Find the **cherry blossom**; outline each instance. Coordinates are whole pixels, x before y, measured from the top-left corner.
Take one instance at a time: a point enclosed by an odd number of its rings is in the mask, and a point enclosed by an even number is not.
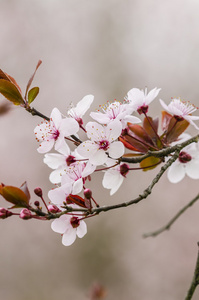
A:
[[[63,204],[65,201],[65,203],[67,202],[67,198],[71,192],[72,191],[71,184],[70,182],[63,182],[65,183],[61,186],[51,190],[48,193],[48,198],[50,199],[52,203],[56,205],[60,208]]]
[[[110,189],[110,195],[112,195],[117,192],[123,182],[124,179],[129,170],[129,166],[127,164],[123,163],[120,164],[112,168],[110,168],[106,171],[105,172],[102,183],[103,187],[107,189]],[[112,159],[112,163],[109,159],[108,165],[111,166],[111,164],[114,165],[114,161]]]
[[[124,153],[124,145],[120,141],[116,141],[120,135],[122,130],[122,126],[121,122],[117,120],[114,120],[106,126],[103,126],[95,122],[91,122],[87,123],[86,127],[87,135],[90,140],[88,140],[80,144],[77,148],[78,153],[84,157],[89,159],[90,163],[94,165],[101,165],[107,162],[108,156],[115,159],[121,157]]]
[[[59,217],[59,218],[54,220],[51,224],[51,226],[52,230],[62,235],[62,244],[65,246],[69,246],[73,244],[76,239],[76,235],[80,238],[84,237],[84,236],[87,232],[87,226],[85,222],[78,217],[74,215],[70,215],[64,214]],[[75,205],[69,205],[71,206],[75,207]]]
[[[94,99],[94,96],[92,95],[88,95],[83,98],[83,99],[78,102],[76,106],[68,110],[68,115],[73,118],[78,122],[80,126],[84,124],[83,123],[82,117],[87,111],[90,107]]]
[[[56,108],[54,108],[51,113],[50,120],[51,121],[46,121],[37,126],[34,130],[35,135],[36,133],[36,138],[40,143],[41,141],[40,147],[36,150],[40,153],[45,153],[51,150],[55,144],[55,150],[59,149],[62,145],[65,137],[76,134],[79,129],[79,127],[77,121],[71,118],[64,118],[63,120],[60,111]]]
[[[197,120],[199,120],[199,116],[192,116],[191,114],[198,109],[191,104],[187,102],[184,102],[180,99],[172,99],[172,101],[168,104],[170,105],[166,105],[164,101],[160,99],[160,102],[163,108],[168,112],[174,115],[182,118],[186,120],[191,124],[198,130],[199,130],[199,127],[192,121]]]
[[[49,178],[51,182],[56,184],[61,182],[61,178],[63,174],[66,174],[66,170],[72,165],[73,165],[79,161],[83,163],[85,159],[81,156],[80,156],[76,150],[76,149],[72,152],[71,153],[70,149],[66,143],[64,141],[64,143],[60,149],[56,150],[60,153],[49,153],[45,154],[44,159],[44,163],[45,163],[51,168],[55,170],[51,172],[51,173]]]
[[[185,176],[186,175],[191,178],[194,179],[199,179],[199,152],[198,145],[194,144],[190,144],[192,145],[187,146],[181,151],[177,160],[170,166],[167,174],[169,181],[173,183],[177,183],[181,181]]]
[[[65,174],[62,175],[61,181],[61,185],[70,184],[71,186],[71,193],[73,194],[77,194],[81,192],[83,188],[83,184],[84,184],[86,178],[95,171],[96,167],[97,166],[93,165],[89,162],[87,163],[83,162],[83,163],[78,161],[78,162],[70,166],[65,169]]]
[[[124,98],[127,100],[134,110],[137,110],[139,114],[146,113],[148,112],[148,105],[156,98],[159,93],[161,89],[156,88],[152,89],[147,95],[147,87],[144,91],[137,88],[133,88],[128,92],[126,97]]]
[[[112,121],[116,119],[122,122],[123,128],[125,128],[127,123],[127,122],[136,123],[140,123],[141,121],[140,119],[134,116],[131,116],[132,112],[134,111],[133,107],[132,107],[128,104],[123,103],[123,104],[118,101],[114,101],[107,106],[103,106],[102,109],[103,113],[101,112],[92,112],[91,111],[90,116],[98,122],[102,124],[107,124]]]

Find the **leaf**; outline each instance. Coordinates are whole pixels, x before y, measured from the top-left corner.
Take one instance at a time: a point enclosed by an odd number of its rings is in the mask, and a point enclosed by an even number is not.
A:
[[[146,132],[152,140],[152,141],[156,142],[157,141],[157,137],[158,125],[159,119],[157,118],[153,120],[151,117],[147,117],[147,118],[145,117],[143,121],[143,127]]]
[[[0,79],[3,79],[8,81],[14,83],[14,84],[20,92],[21,94],[21,90],[15,79],[11,76],[6,73],[0,69]]]
[[[0,185],[0,193],[6,201],[7,201],[15,205],[15,207],[29,207],[29,203],[30,195],[28,198],[27,193],[26,193],[20,188],[12,186]]]
[[[140,163],[140,167],[143,168],[143,171],[147,171],[155,168],[161,161],[161,159],[156,157],[151,156],[145,159],[141,162]]]
[[[163,131],[166,131],[168,129],[169,123],[172,117],[172,115],[165,111],[162,111],[162,115],[161,126]]]
[[[28,96],[28,102],[29,104],[32,103],[37,96],[39,92],[39,87],[36,87],[32,88],[30,91],[29,89]]]
[[[133,134],[134,132],[135,137],[139,139],[139,140],[147,143],[153,145],[151,138],[149,136],[142,126],[137,124],[127,123],[129,124],[127,124],[129,128],[132,132]]]
[[[176,141],[179,136],[186,130],[189,125],[189,123],[188,121],[184,119],[179,121],[178,122],[174,116],[173,116],[170,121],[168,128],[168,132],[166,134],[166,141],[169,143]]]
[[[140,142],[136,140],[133,137],[129,136],[125,135],[127,136],[123,136],[121,137],[120,135],[119,139],[124,145],[127,149],[138,152],[144,153],[148,152],[148,148]]]
[[[74,195],[70,194],[66,199],[68,204],[73,203],[78,204],[76,205],[86,208],[88,207],[85,205],[85,200],[79,196],[78,195]]]
[[[39,60],[36,67],[34,72],[32,76],[30,78],[27,85],[25,95],[25,100],[29,89],[31,85],[37,70],[41,64],[42,62],[43,61]]]
[[[0,79],[0,93],[6,98],[12,102],[14,103],[12,104],[19,105],[24,104],[24,101],[22,96],[20,92],[16,86],[15,84],[14,84],[10,81],[4,79]]]

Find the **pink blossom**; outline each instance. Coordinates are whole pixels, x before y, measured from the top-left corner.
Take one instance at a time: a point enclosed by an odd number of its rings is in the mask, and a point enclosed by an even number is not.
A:
[[[82,117],[87,111],[90,107],[94,99],[94,96],[92,95],[88,95],[83,98],[83,99],[78,102],[76,106],[69,109],[68,114],[68,115],[76,120],[79,124],[80,125],[84,124],[83,123]]]
[[[52,230],[62,235],[62,244],[65,246],[69,246],[74,243],[75,240],[77,235],[79,238],[85,237],[84,236],[87,232],[87,227],[85,222],[78,217],[71,215],[64,214],[57,219],[54,220],[51,224],[51,226]]]
[[[179,155],[178,159],[170,166],[167,174],[169,181],[173,183],[177,183],[181,181],[185,176],[186,175],[191,178],[194,179],[199,179],[199,150],[198,145],[194,144],[191,144],[182,149],[182,150]]]
[[[108,126],[103,126],[95,122],[91,122],[87,123],[86,127],[87,135],[90,140],[88,140],[80,144],[77,148],[78,153],[82,156],[89,159],[90,163],[94,165],[100,165],[106,163],[108,156],[112,158],[116,159],[120,157],[124,154],[124,145],[120,141],[116,141],[120,135],[122,130],[122,126],[121,122],[117,120],[114,120],[107,125]]]
[[[191,124],[198,130],[199,130],[199,127],[192,121],[197,120],[199,120],[199,116],[192,116],[191,114],[198,109],[191,104],[187,102],[183,102],[182,100],[178,99],[172,99],[172,101],[168,104],[170,105],[166,105],[164,101],[160,99],[160,102],[163,108],[168,112],[174,115],[174,116],[178,116],[183,118],[189,122]]]
[[[148,105],[156,98],[159,93],[160,89],[155,88],[153,89],[147,94],[147,87],[144,91],[137,88],[133,88],[128,92],[126,97],[125,99],[127,100],[134,110],[137,110],[140,114],[144,112],[147,113],[148,109]]]
[[[40,142],[41,142],[40,147],[37,149],[39,153],[45,153],[51,150],[55,144],[55,150],[59,149],[62,145],[64,141],[64,138],[71,135],[76,134],[79,129],[78,122],[71,118],[64,118],[63,120],[60,111],[56,108],[55,107],[52,111],[50,118],[50,121],[46,121],[37,126],[34,130],[34,131],[36,135],[36,139]]]
[[[128,104],[123,104],[118,101],[115,101],[106,106],[103,106],[102,109],[103,113],[101,112],[92,112],[91,111],[90,116],[98,122],[102,124],[107,124],[112,121],[116,119],[120,121],[121,122],[123,126],[121,127],[125,128],[127,123],[127,122],[136,123],[140,123],[141,121],[140,119],[134,116],[131,116],[132,112],[134,111],[132,107]]]

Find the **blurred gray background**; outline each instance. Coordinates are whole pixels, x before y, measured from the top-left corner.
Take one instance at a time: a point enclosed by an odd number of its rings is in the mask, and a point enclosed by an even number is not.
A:
[[[179,96],[199,106],[199,70],[199,0],[171,0],[165,1],[145,0],[109,0],[103,1],[79,0],[0,0],[0,68],[14,77],[23,90],[39,59],[43,61],[34,80],[34,85],[39,85],[40,93],[33,106],[48,116],[55,105],[65,115],[71,101],[76,103],[87,94],[95,94],[95,100],[91,109],[96,110],[98,105],[116,99],[121,101],[128,91],[134,87],[151,89],[155,87],[162,88],[160,97],[168,103],[170,98]],[[143,239],[141,234],[162,227],[175,213],[198,193],[198,182],[187,178],[177,185],[169,184],[165,174],[149,198],[134,206],[101,214],[97,217],[87,221],[88,233],[83,239],[79,239],[70,247],[64,247],[61,243],[61,237],[52,231],[49,222],[23,221],[16,217],[0,221],[0,266],[0,295],[3,300],[40,300],[69,299],[84,300],[89,299],[89,294],[93,284],[98,283],[106,287],[106,300],[173,300],[184,299],[191,280],[197,254],[197,244],[199,233],[198,203],[187,211],[173,226],[170,231],[166,232],[155,238]],[[33,117],[18,107],[14,107],[9,113],[0,117],[1,146],[0,151],[0,181],[6,184],[20,186],[26,179],[32,195],[32,201],[36,200],[33,194],[33,189],[38,186],[43,188],[46,200],[48,190],[53,187],[48,180],[50,170],[42,161],[44,157],[35,150],[38,146],[33,133],[34,128],[41,120],[37,117]],[[96,199],[101,205],[117,203],[135,198],[150,182],[158,169],[149,173],[139,172],[130,174],[116,195],[110,197],[108,191],[104,191],[101,184],[102,174],[95,175],[91,186]],[[160,116],[160,106],[157,99],[150,107],[151,114]],[[0,206],[7,205],[1,197]],[[198,290],[193,299],[198,299],[199,294]],[[1,95],[0,104],[5,101]]]

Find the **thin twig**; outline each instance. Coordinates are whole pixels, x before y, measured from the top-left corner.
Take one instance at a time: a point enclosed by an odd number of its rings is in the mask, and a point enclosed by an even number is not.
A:
[[[190,207],[199,199],[199,194],[193,199],[178,212],[166,225],[157,230],[152,232],[146,233],[142,236],[145,238],[150,237],[154,237],[165,231],[170,229],[170,228],[177,219]]]
[[[199,242],[197,243],[198,245],[198,253],[195,269],[192,281],[186,297],[185,300],[191,300],[197,286],[198,284],[199,286]]]

